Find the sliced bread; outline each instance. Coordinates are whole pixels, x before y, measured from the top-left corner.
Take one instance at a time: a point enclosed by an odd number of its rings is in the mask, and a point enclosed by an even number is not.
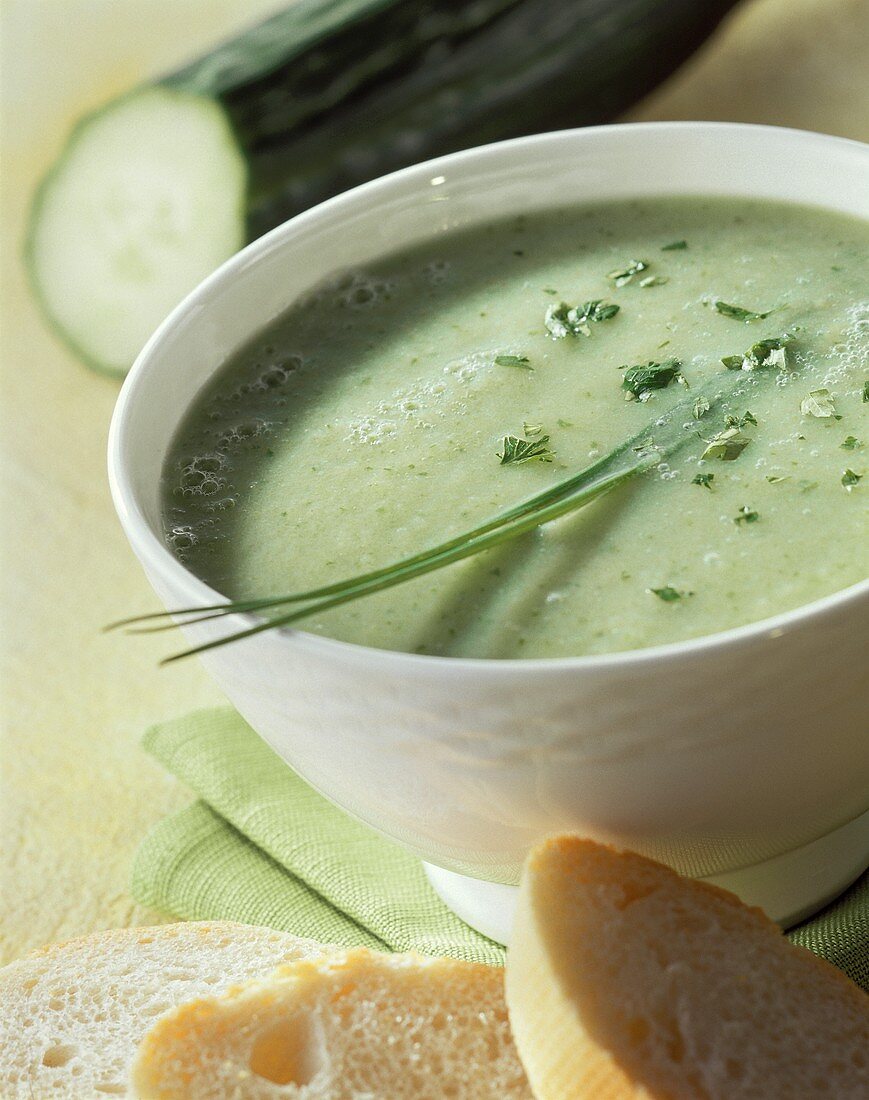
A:
[[[162,1018],[142,1041],[133,1069],[131,1093],[146,1100],[410,1100],[532,1100],[530,1091],[510,1035],[505,1002],[502,970],[477,964],[409,955],[386,955],[361,949],[284,967],[268,980],[250,982],[221,996],[199,999]]]
[[[733,894],[683,877],[653,861],[574,837],[559,837],[543,844],[529,855],[507,965],[507,996],[514,1037],[538,1100],[772,1100],[866,1099],[869,1095],[869,998],[834,967],[789,942],[761,911],[744,906]]]
[[[193,922],[103,932],[41,949],[0,970],[0,1095],[4,1100],[56,1098],[96,1098],[106,1095],[125,1095],[130,1063],[140,1038],[161,1014],[206,992],[218,992],[251,976],[267,974],[283,962],[314,957],[327,949],[311,941],[268,929],[227,922]]]

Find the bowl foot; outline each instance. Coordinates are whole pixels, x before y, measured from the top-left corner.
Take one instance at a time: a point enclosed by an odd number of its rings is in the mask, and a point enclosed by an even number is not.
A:
[[[751,866],[709,877],[704,880],[732,891],[748,904],[759,907],[784,928],[797,924],[821,909],[849,886],[869,865],[869,815],[869,810],[849,823],[806,845]],[[518,887],[471,878],[424,862],[425,872],[434,889],[447,906],[473,928],[499,943],[508,945]]]

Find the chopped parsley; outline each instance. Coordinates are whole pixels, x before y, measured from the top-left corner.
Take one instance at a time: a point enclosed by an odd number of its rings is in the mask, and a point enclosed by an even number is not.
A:
[[[551,463],[555,453],[548,447],[550,439],[549,435],[543,435],[533,439],[522,439],[512,435],[508,435],[503,438],[503,452],[498,454],[501,465],[515,464],[535,459]]]
[[[862,474],[858,474],[850,468],[846,468],[841,478],[841,484],[849,491],[855,486],[856,486],[863,476]]]
[[[665,245],[660,249],[663,251],[667,251],[684,250],[688,248],[687,240],[682,239],[681,240],[677,240]]]
[[[568,322],[568,315],[570,308],[566,303],[562,302],[558,305],[553,304],[547,307],[544,319],[544,326],[552,339],[562,339],[572,334]]]
[[[734,355],[723,357],[721,361],[729,370],[737,370],[752,371],[762,367],[771,367],[784,368],[786,364],[786,348],[795,339],[795,332],[784,332],[778,337],[764,339],[756,343],[742,355]]]
[[[525,436],[529,439],[540,435],[543,433],[543,425],[533,425],[523,421],[523,431]]]
[[[750,370],[755,365],[763,367],[773,367],[784,368],[787,362],[786,347],[793,339],[793,334],[785,333],[780,337],[763,340],[752,346],[749,352],[749,360],[752,366],[746,367],[744,362],[742,370]]]
[[[849,435],[840,445],[841,448],[848,450],[856,450],[863,447],[863,442],[852,435]]]
[[[744,434],[738,427],[729,427],[714,436],[708,443],[701,456],[702,459],[718,458],[724,461],[731,461],[736,459],[751,442],[751,438]]]
[[[755,321],[764,319],[771,314],[773,310],[762,312],[754,311],[738,306],[727,303],[721,300],[714,300],[713,305],[714,309],[721,315],[746,323],[750,323]]]
[[[646,591],[656,596],[664,602],[674,602],[692,596],[693,592],[686,592],[680,591],[668,585],[660,588],[650,588]]]
[[[553,339],[562,339],[570,335],[575,336],[583,335],[587,337],[591,335],[590,324],[605,321],[615,316],[619,312],[620,306],[599,299],[589,301],[572,308],[565,302],[551,305],[547,308],[544,320],[545,329]]]
[[[734,519],[735,524],[751,524],[756,522],[760,518],[758,511],[751,509],[748,505],[744,505],[738,510],[738,514]]]
[[[709,400],[704,396],[700,396],[694,400],[693,413],[695,419],[701,419],[711,407]]]
[[[789,479],[791,475],[766,475],[766,481],[771,484],[777,484]]]
[[[589,322],[600,322],[613,318],[619,311],[621,307],[616,304],[607,302],[603,300],[591,300],[577,307],[569,312],[569,322],[573,325],[578,327],[583,334],[588,335],[583,326],[587,327]]]
[[[862,400],[864,403],[869,402],[869,380],[864,382],[862,390]]]
[[[681,362],[674,357],[660,362],[649,361],[646,365],[624,366],[626,372],[621,384],[622,388],[627,391],[625,400],[648,400],[654,390],[665,388],[674,381],[685,382],[684,377],[681,372]]]
[[[530,365],[530,361],[526,356],[508,355],[497,355],[494,360],[495,364],[499,366],[514,367],[530,370],[535,369]]]
[[[818,418],[830,418],[841,419],[836,411],[833,397],[828,389],[822,388],[812,391],[801,400],[800,411],[803,416],[810,416]]]
[[[644,288],[657,286],[666,284],[669,280],[667,276],[659,275],[650,275],[640,280],[639,286]]]
[[[588,312],[590,319],[597,322],[609,319],[614,316],[619,312],[620,308],[617,304],[609,303],[602,300],[595,300],[586,304],[582,309]]]
[[[740,429],[749,424],[757,426],[757,420],[751,412],[747,410],[742,416],[727,415],[725,422],[727,427],[735,427]]]
[[[692,480],[692,484],[696,484],[704,487],[712,491],[712,482],[714,479],[714,473],[698,473]]]
[[[606,278],[613,283],[617,289],[627,284],[637,275],[649,268],[649,262],[641,260],[630,260],[624,269],[617,269],[607,273]]]

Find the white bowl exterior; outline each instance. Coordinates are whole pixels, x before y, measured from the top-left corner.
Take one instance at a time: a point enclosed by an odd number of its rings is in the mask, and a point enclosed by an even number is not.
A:
[[[699,640],[625,654],[549,661],[497,661],[442,659],[366,649],[296,631],[268,632],[201,658],[232,702],[281,757],[334,802],[433,863],[491,881],[516,882],[522,858],[532,842],[553,831],[573,830],[632,847],[698,876],[750,865],[820,837],[866,810],[869,774],[865,655],[869,642],[869,585],[865,584],[772,620]],[[595,128],[507,142],[417,166],[338,197],[278,228],[234,257],[179,306],[147,345],[126,382],[112,423],[109,476],[121,521],[156,591],[168,607],[214,602],[216,594],[185,570],[166,548],[161,535],[159,483],[163,460],[180,420],[202,386],[234,351],[307,289],[332,272],[456,228],[508,214],[603,198],[683,194],[728,194],[802,202],[869,218],[869,147],[791,130],[720,124],[657,124]],[[208,640],[250,622],[239,617],[190,629],[191,640]]]

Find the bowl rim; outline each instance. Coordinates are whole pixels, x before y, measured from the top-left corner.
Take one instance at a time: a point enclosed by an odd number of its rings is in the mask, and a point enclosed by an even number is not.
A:
[[[494,142],[420,162],[354,187],[290,218],[232,255],[179,302],[152,334],[136,358],[122,385],[111,419],[108,438],[108,478],[113,502],[126,536],[143,565],[157,574],[169,575],[170,587],[184,592],[190,606],[229,600],[185,567],[152,529],[140,505],[124,462],[126,430],[133,417],[140,381],[153,357],[178,323],[207,305],[213,291],[276,248],[281,248],[299,227],[375,197],[381,191],[447,171],[458,169],[492,151],[524,150],[543,143],[578,142],[601,135],[621,136],[639,131],[676,135],[693,132],[766,135],[819,145],[857,151],[869,159],[869,144],[847,138],[800,129],[748,123],[707,121],[623,122],[561,130]],[[775,639],[796,628],[810,627],[847,604],[869,600],[869,578],[787,611],[732,628],[674,642],[606,653],[544,658],[505,658],[448,656],[404,652],[352,643],[290,627],[277,627],[263,635],[284,646],[349,659],[399,664],[407,668],[448,669],[514,677],[518,672],[603,670],[683,659],[708,651]],[[237,612],[223,618],[241,630],[263,620],[252,612]]]

